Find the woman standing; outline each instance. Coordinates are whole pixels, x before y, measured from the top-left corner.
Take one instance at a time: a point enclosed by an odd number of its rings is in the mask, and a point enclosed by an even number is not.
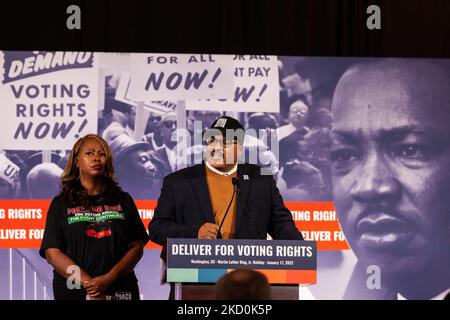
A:
[[[123,191],[115,180],[111,150],[105,141],[99,135],[89,134],[76,142],[68,159],[62,178],[62,190],[53,200],[48,211],[44,235],[39,254],[54,267],[53,291],[56,300],[65,299],[124,299],[131,300],[139,299],[139,291],[135,274],[133,269],[142,256],[144,246],[148,241],[148,236],[133,200],[129,194]]]

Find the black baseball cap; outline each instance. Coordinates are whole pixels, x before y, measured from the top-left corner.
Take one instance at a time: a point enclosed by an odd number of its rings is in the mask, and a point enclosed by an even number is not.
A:
[[[218,129],[226,137],[228,132],[228,134],[232,134],[234,138],[242,145],[244,140],[245,132],[244,128],[239,121],[234,118],[227,116],[221,116],[214,121],[209,129],[205,131],[205,139],[211,136],[216,135]]]

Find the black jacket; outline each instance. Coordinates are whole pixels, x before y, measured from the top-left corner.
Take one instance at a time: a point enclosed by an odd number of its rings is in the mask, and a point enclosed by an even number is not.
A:
[[[160,197],[152,220],[149,225],[149,236],[152,241],[161,245],[165,245],[168,238],[197,238],[199,228],[206,222],[215,223],[205,175],[205,164],[198,164],[170,174],[164,178]],[[257,239],[266,238],[267,233],[274,239],[282,239],[303,240],[301,233],[297,230],[289,210],[284,206],[282,198],[272,176],[260,174],[260,167],[249,164],[238,164],[239,192],[237,196],[237,209],[234,239]]]

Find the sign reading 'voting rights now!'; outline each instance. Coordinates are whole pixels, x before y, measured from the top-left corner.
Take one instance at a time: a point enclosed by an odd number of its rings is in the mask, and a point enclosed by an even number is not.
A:
[[[317,282],[317,251],[316,242],[312,241],[284,240],[228,240],[168,239],[167,246],[167,276],[168,282],[205,283],[214,283],[224,274],[238,268],[249,268],[265,273],[270,283],[277,284],[292,284],[297,283],[312,284]]]

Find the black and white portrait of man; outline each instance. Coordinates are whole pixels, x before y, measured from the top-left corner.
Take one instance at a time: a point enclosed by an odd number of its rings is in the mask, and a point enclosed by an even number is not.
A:
[[[450,83],[444,61],[411,59],[379,59],[351,66],[339,80],[333,96],[331,108],[333,119],[331,134],[332,140],[330,153],[332,190],[341,226],[348,242],[358,260],[344,294],[344,299],[443,299],[450,287]],[[367,283],[368,275],[366,271],[369,266],[378,266],[381,279],[381,288],[368,288]]]

